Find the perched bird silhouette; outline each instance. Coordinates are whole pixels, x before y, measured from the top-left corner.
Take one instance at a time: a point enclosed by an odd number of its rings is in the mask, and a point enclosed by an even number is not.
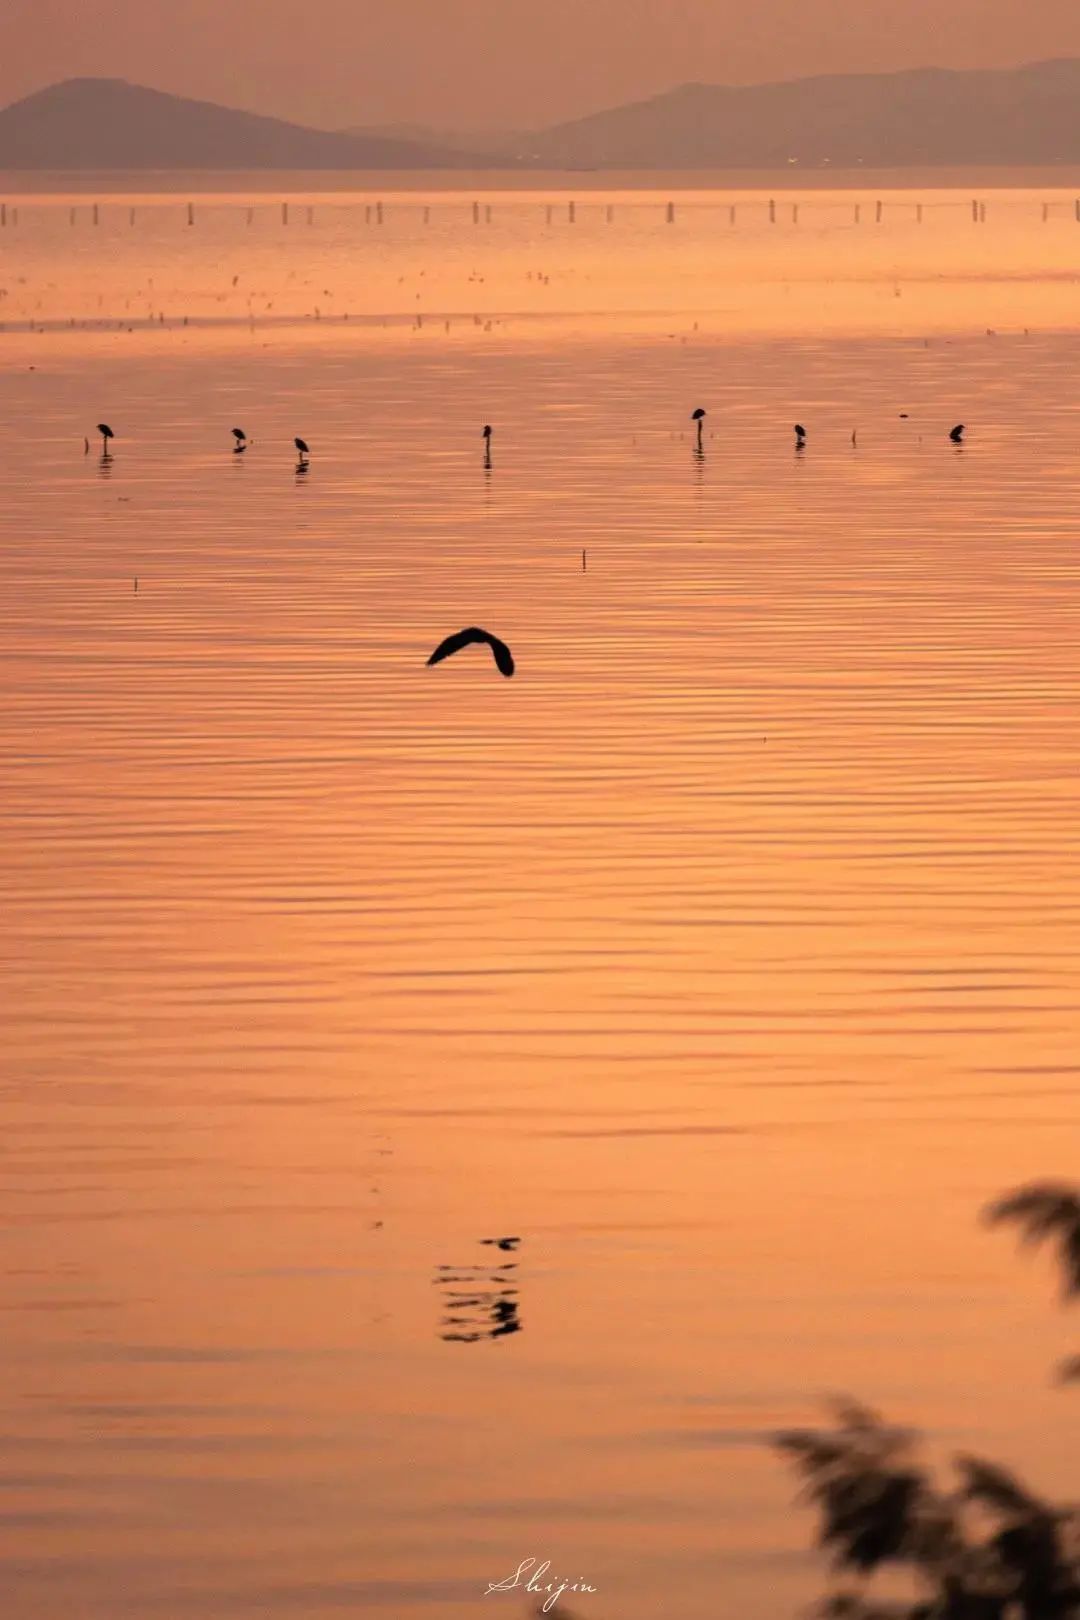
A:
[[[426,661],[429,667],[473,644],[484,644],[490,647],[497,668],[504,677],[511,677],[514,673],[514,661],[509,648],[503,641],[481,628],[469,627],[445,638]]]
[[[521,1239],[515,1236],[498,1238],[488,1238],[480,1240],[482,1245],[495,1246],[503,1252],[513,1252],[519,1246]]]
[[[102,437],[103,444],[102,449],[103,454],[109,454],[109,441],[114,438],[113,430],[107,424],[101,423],[97,425],[97,431]]]
[[[805,447],[807,435],[805,427],[800,424],[796,424],[794,430],[796,437],[796,447],[801,449]]]
[[[482,431],[482,435],[484,442],[484,465],[486,469],[490,469],[492,464],[491,451],[491,443],[493,430],[491,425],[485,425]]]
[[[294,444],[302,460],[307,458],[310,452],[307,443],[302,439],[297,436],[294,440]]]
[[[1020,1228],[1023,1243],[1031,1247],[1047,1241],[1056,1242],[1064,1296],[1069,1297],[1080,1295],[1080,1188],[1064,1183],[1045,1182],[1031,1184],[1004,1195],[985,1208],[984,1218],[989,1224],[1014,1223]]]
[[[950,440],[955,444],[961,444],[965,428],[964,424],[959,424],[950,431],[949,436]]]
[[[236,441],[234,453],[239,454],[244,452],[247,447],[247,437],[245,431],[235,426],[231,431],[235,441]]]
[[[699,449],[702,445],[703,421],[707,414],[705,410],[699,407],[691,414],[691,420],[695,422],[697,426],[697,442]]]

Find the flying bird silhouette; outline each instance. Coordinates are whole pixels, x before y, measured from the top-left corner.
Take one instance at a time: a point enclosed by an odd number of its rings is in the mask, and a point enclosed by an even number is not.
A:
[[[954,444],[958,444],[962,443],[965,428],[964,424],[958,424],[949,432],[949,438]]]
[[[503,641],[481,628],[469,627],[445,638],[427,660],[427,665],[431,666],[453,655],[472,644],[483,644],[490,647],[497,668],[504,677],[511,677],[514,673],[515,665],[510,649]]]

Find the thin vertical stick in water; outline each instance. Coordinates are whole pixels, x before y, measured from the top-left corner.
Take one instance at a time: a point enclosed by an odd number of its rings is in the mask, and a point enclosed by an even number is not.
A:
[[[666,222],[672,225],[675,221],[675,210],[674,203],[669,201],[667,205],[666,214]]]
[[[876,212],[875,219],[878,224],[882,223],[883,217],[883,202],[879,199],[876,204]]]
[[[194,209],[193,205],[190,201],[187,206],[187,224],[190,226],[194,225]]]
[[[288,203],[283,201],[281,209],[281,220],[283,225],[288,225]]]
[[[768,206],[769,210],[769,220],[771,224],[776,224],[776,204],[774,200],[770,199]]]
[[[570,223],[575,223],[576,219],[576,206],[575,202],[571,201],[568,206],[568,219]]]

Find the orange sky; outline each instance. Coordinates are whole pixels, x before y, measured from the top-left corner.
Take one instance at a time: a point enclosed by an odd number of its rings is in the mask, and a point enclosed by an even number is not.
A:
[[[654,93],[684,81],[749,82],[831,71],[875,71],[907,66],[1004,66],[1051,56],[1080,55],[1080,9],[1073,0],[753,0],[425,0],[114,0],[7,0],[0,18],[0,103],[60,78],[85,74],[119,76],[163,88],[327,126],[399,120],[473,127],[532,127]]]

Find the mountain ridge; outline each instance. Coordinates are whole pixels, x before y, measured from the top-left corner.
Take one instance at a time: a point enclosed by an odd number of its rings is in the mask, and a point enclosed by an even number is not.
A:
[[[914,68],[882,74],[826,74],[740,86],[689,82],[639,100],[523,135],[473,137],[408,125],[321,130],[107,78],[69,78],[0,109],[0,168],[72,170],[145,169],[459,169],[532,168],[572,169],[738,169],[1041,166],[1080,165],[1080,59],[1053,58],[1008,69]]]
[[[465,155],[418,143],[320,130],[136,85],[122,79],[81,77],[52,84],[0,110],[0,169],[285,169],[448,168],[465,166]]]

